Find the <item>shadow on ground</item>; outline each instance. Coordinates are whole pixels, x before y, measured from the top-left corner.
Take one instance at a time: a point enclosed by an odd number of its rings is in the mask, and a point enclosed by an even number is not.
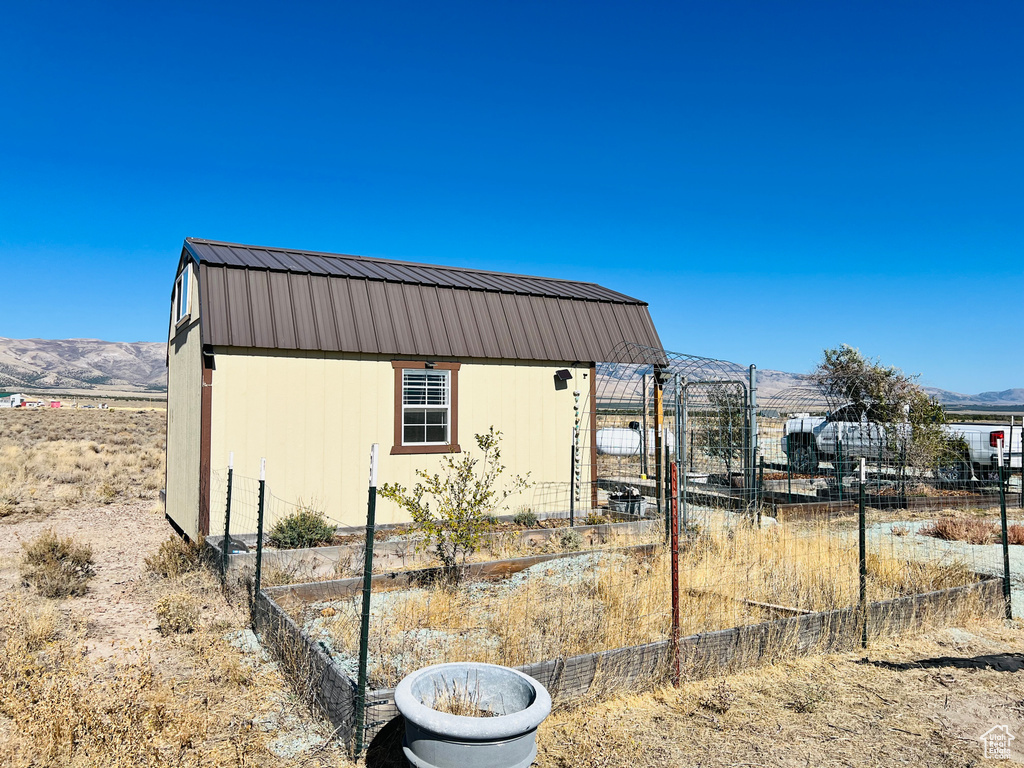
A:
[[[901,671],[916,669],[952,668],[990,670],[1005,672],[1016,672],[1024,670],[1024,654],[1018,653],[1005,653],[1001,654],[985,655],[971,657],[938,657],[899,663],[884,661],[873,661],[865,659],[857,663],[867,664],[886,669]]]
[[[386,724],[371,742],[366,751],[366,768],[407,768],[409,764],[402,751],[402,744],[405,726],[403,716],[398,716]]]

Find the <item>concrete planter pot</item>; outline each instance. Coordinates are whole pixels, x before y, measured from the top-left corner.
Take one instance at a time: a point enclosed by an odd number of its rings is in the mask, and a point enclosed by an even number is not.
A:
[[[551,698],[545,687],[532,678],[514,669],[486,663],[456,662],[425,667],[405,677],[395,689],[395,703],[406,723],[403,751],[410,764],[418,768],[527,768],[536,756],[536,729],[551,711]],[[437,696],[451,690],[470,693],[477,707],[498,714],[487,717],[453,715],[431,708]]]

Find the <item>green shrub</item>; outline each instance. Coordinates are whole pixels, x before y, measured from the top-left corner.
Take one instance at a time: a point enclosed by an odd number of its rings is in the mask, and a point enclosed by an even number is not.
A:
[[[475,439],[481,454],[478,459],[465,451],[459,461],[449,455],[441,458],[442,473],[432,473],[418,468],[415,473],[420,480],[410,489],[398,483],[387,484],[378,489],[378,494],[408,512],[413,520],[412,528],[424,538],[421,547],[431,549],[443,568],[455,579],[457,564],[463,563],[479,546],[483,536],[490,528],[494,511],[501,508],[508,497],[529,487],[528,477],[514,476],[502,487],[501,477],[506,468],[501,462],[500,445],[501,433],[491,426],[487,433],[476,434]]]
[[[32,542],[23,545],[25,551],[22,559],[20,571],[23,579],[34,586],[44,597],[57,598],[85,594],[87,581],[94,575],[92,548],[87,545],[78,545],[69,537],[60,537],[52,530],[47,530]]]
[[[525,507],[518,510],[513,517],[513,523],[529,528],[535,527],[538,523],[538,519],[535,513],[530,509]]]
[[[267,543],[271,546],[282,549],[310,548],[329,543],[335,535],[335,526],[328,522],[323,512],[315,508],[314,504],[305,504],[300,500],[296,511],[276,522],[268,534]]]
[[[583,546],[583,538],[581,534],[573,528],[565,528],[560,530],[558,537],[558,543],[564,551],[578,551]]]

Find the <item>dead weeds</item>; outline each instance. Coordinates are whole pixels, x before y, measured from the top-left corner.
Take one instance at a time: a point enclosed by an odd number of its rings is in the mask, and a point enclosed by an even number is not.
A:
[[[60,598],[85,594],[88,582],[95,574],[92,547],[78,544],[72,538],[59,536],[52,530],[48,530],[32,541],[23,545],[24,551],[21,563],[20,573],[25,582],[35,587],[40,594],[48,598]]]
[[[147,571],[159,577],[166,578],[171,578],[199,570],[202,565],[202,557],[203,547],[202,542],[190,542],[173,532],[160,546],[156,553],[145,558],[145,566]]]
[[[621,697],[582,709],[555,713],[540,727],[537,764],[543,768],[692,765],[713,768],[732,766],[881,765],[960,766],[980,764],[983,752],[977,738],[995,724],[1006,724],[1014,734],[1024,732],[1024,715],[1020,703],[1020,673],[985,671],[936,675],[935,670],[894,671],[863,663],[864,652],[790,660],[728,677],[729,706],[708,706],[721,700],[722,680],[684,682],[678,689],[666,688],[646,694]],[[902,661],[950,652],[970,656],[1020,644],[1021,623],[1009,628],[1001,622],[985,621],[960,629],[932,629],[916,639],[880,641],[868,649],[869,658]]]

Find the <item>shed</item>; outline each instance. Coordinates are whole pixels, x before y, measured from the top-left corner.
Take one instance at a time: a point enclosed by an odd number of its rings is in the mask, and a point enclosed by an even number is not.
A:
[[[317,499],[332,518],[352,525],[364,521],[370,445],[380,444],[379,482],[415,483],[415,469],[436,470],[441,454],[475,450],[474,435],[493,426],[503,432],[502,459],[511,474],[530,474],[534,494],[569,487],[574,406],[594,414],[596,362],[623,362],[623,343],[662,347],[645,302],[592,283],[344,255],[252,246],[188,238],[184,243],[172,288],[168,348],[168,399],[166,514],[173,526],[190,536],[221,530],[224,502],[220,494],[211,495],[211,476],[224,471],[232,452],[236,474],[256,477],[261,457],[266,457],[268,486],[284,500]],[[403,511],[382,499],[376,512],[379,523],[404,522]],[[588,457],[594,448],[592,415],[584,426],[580,449]],[[580,480],[586,487],[591,460],[585,460]]]

